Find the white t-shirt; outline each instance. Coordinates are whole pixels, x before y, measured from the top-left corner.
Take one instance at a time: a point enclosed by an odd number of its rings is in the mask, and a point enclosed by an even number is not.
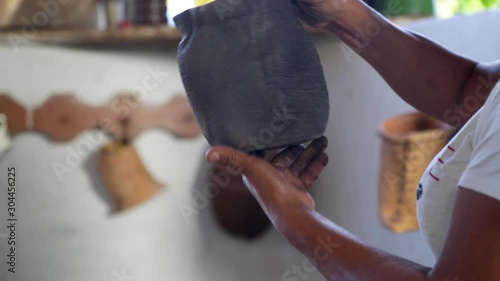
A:
[[[500,200],[500,82],[494,89],[488,98],[485,104],[469,121],[462,129],[436,157],[430,164],[425,173],[418,188],[417,196],[418,215],[422,236],[429,246],[436,261],[441,254],[450,225],[459,186],[475,191]]]

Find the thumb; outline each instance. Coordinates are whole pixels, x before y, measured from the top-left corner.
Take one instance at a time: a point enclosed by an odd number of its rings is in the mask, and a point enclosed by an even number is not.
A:
[[[209,149],[207,152],[206,157],[207,161],[217,165],[224,166],[232,165],[233,166],[237,166],[241,171],[243,173],[247,172],[249,168],[249,164],[253,157],[245,153],[230,147],[224,146],[220,146]]]

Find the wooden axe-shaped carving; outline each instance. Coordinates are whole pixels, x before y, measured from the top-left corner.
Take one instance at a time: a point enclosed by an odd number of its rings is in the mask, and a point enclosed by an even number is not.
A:
[[[69,141],[85,130],[102,128],[118,139],[126,138],[132,140],[145,130],[153,128],[158,128],[167,130],[180,138],[190,138],[198,136],[201,132],[187,98],[179,96],[162,105],[145,107],[132,96],[128,95],[121,95],[107,105],[95,107],[81,103],[73,95],[55,95],[34,111],[34,129],[57,141]],[[126,117],[129,121],[127,136],[120,136],[120,122]]]
[[[145,106],[140,103],[135,96],[128,94],[121,94],[107,105],[101,109],[100,127],[113,135],[116,140],[120,140],[124,139],[133,140],[145,130],[155,128],[167,130],[179,138],[191,138],[199,136],[201,131],[188,100],[185,96],[177,96],[165,104],[157,106]],[[124,119],[128,120],[126,132],[122,132],[120,122]]]
[[[26,121],[26,109],[19,103],[8,95],[0,92],[0,113],[2,113],[7,117],[8,123],[8,129],[10,134],[13,135],[23,132],[27,130]]]

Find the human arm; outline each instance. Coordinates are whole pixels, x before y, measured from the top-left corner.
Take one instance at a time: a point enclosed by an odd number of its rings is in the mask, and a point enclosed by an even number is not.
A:
[[[304,157],[305,151],[297,160],[273,161],[274,167],[265,161],[226,147],[219,147],[210,151],[207,157],[210,161],[222,166],[230,164],[237,167],[243,174],[248,187],[257,199],[277,230],[292,244],[311,260],[328,280],[342,281],[346,280],[367,281],[390,280],[419,281],[427,280],[432,281],[478,280],[487,281],[499,280],[500,257],[500,223],[497,218],[500,214],[500,202],[491,198],[470,190],[460,188],[456,203],[456,208],[445,248],[435,268],[428,268],[366,245],[353,235],[322,216],[315,209],[314,201],[307,191],[327,163],[320,160],[312,161],[306,159],[321,158],[326,145],[319,145],[316,140],[315,157]],[[306,165],[294,164],[298,161],[306,162]],[[292,156],[283,158],[296,159]]]
[[[335,35],[370,64],[385,80],[401,98],[419,110],[457,127],[461,127],[484,103],[486,99],[500,77],[500,62],[488,64],[482,64],[452,52],[430,40],[406,29],[397,26],[359,0],[298,0],[299,4],[302,8],[299,14],[301,19],[314,26],[326,29]],[[467,100],[476,106],[463,106]]]
[[[484,195],[467,189],[460,188],[458,194],[453,217],[450,229],[443,252],[434,268],[429,268],[390,254],[365,244],[356,237],[327,219],[312,208],[283,206],[273,223],[286,239],[312,261],[327,280],[344,281],[384,281],[388,280],[415,281],[449,281],[472,280],[492,281],[500,279],[500,243],[498,238],[500,234],[500,224],[497,219],[500,214],[500,202]]]

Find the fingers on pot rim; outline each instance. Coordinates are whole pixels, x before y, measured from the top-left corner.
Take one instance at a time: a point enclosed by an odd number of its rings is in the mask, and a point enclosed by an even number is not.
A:
[[[294,160],[294,162],[290,165],[289,169],[294,175],[298,177],[313,163],[323,154],[328,144],[327,138],[323,136],[313,141],[298,158]]]
[[[300,178],[308,190],[311,188],[311,187],[316,181],[326,166],[329,160],[328,155],[325,153],[321,153],[323,154],[318,155],[316,159],[312,162],[300,176]]]
[[[306,149],[304,145],[298,145],[296,146],[292,146],[285,149],[279,153],[272,159],[271,163],[276,166],[286,168],[288,168]]]

